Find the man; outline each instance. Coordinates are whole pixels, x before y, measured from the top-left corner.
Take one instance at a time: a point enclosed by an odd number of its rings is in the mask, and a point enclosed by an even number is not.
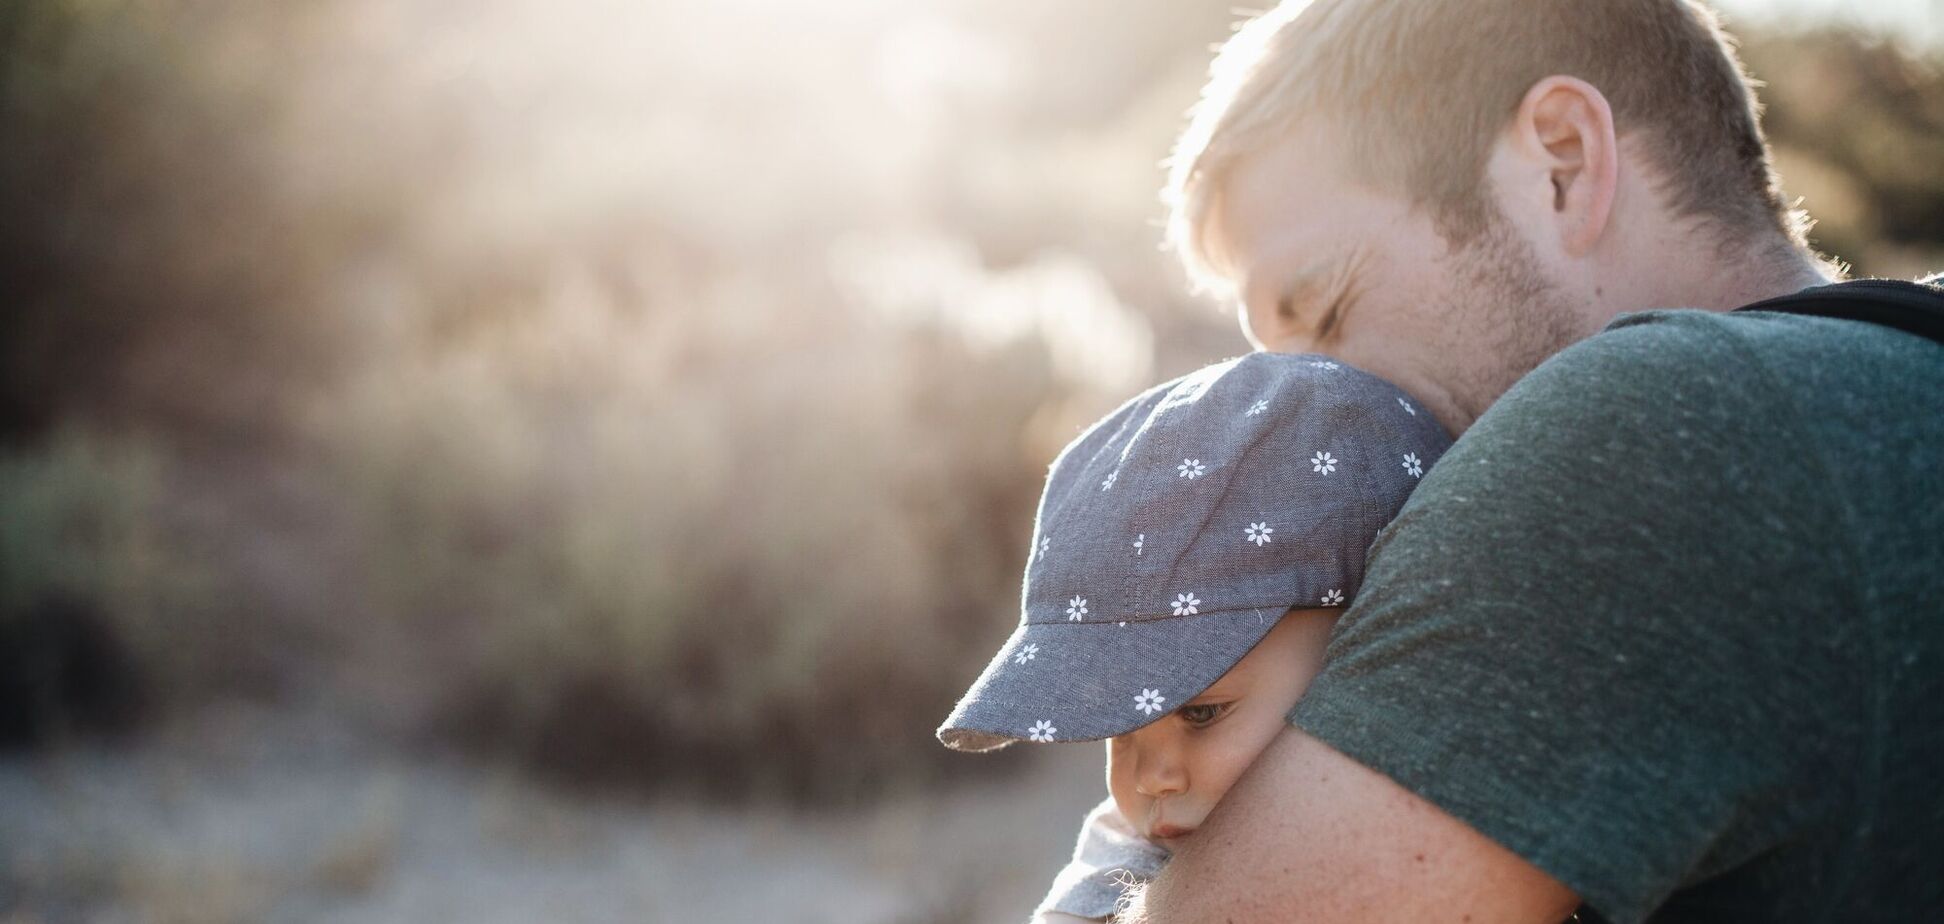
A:
[[[1193,269],[1236,296],[1247,335],[1263,349],[1329,352],[1403,385],[1461,438],[1373,547],[1368,579],[1333,640],[1328,664],[1282,734],[1125,918],[1152,921],[1562,921],[1578,907],[1615,922],[1775,920],[1944,920],[1944,423],[1944,349],[1920,336],[1857,321],[1723,311],[1830,281],[1774,183],[1749,81],[1709,11],[1687,0],[1321,0],[1287,5],[1247,26],[1218,56],[1209,88],[1173,162],[1174,238]]]

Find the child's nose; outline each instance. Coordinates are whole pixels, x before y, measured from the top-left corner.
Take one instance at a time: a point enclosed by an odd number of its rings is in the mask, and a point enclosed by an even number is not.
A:
[[[1136,775],[1136,791],[1149,798],[1158,798],[1179,794],[1185,791],[1188,782],[1186,769],[1178,753],[1172,748],[1146,749],[1138,758],[1139,762]]]

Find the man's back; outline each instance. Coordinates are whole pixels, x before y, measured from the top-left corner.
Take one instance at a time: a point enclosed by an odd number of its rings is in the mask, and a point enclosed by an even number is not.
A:
[[[1424,797],[1572,888],[1611,920],[1919,920],[1944,910],[1944,878],[1933,874],[1944,845],[1944,575],[1944,346],[1863,323],[1775,315],[1657,312],[1632,316],[1545,364],[1503,397],[1432,472],[1372,553],[1370,578],[1332,643],[1331,663],[1291,719],[1317,738]]]

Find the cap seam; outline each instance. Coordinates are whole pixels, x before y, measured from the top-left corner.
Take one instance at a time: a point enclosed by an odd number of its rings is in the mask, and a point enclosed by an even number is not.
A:
[[[1263,444],[1275,427],[1258,424],[1252,428],[1247,441],[1240,450],[1232,455],[1223,469],[1222,487],[1207,508],[1208,514],[1196,527],[1189,541],[1170,558],[1164,580],[1175,585],[1181,584],[1179,573],[1183,562],[1201,539],[1210,534],[1212,518],[1223,509],[1236,484],[1237,473],[1242,467],[1242,461],[1248,458]],[[1160,594],[1165,595],[1168,591],[1164,589]]]

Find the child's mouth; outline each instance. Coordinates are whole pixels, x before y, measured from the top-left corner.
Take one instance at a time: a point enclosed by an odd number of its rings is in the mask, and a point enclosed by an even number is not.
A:
[[[1154,826],[1151,832],[1151,836],[1156,839],[1167,840],[1177,840],[1185,837],[1193,833],[1195,829],[1169,824]]]

